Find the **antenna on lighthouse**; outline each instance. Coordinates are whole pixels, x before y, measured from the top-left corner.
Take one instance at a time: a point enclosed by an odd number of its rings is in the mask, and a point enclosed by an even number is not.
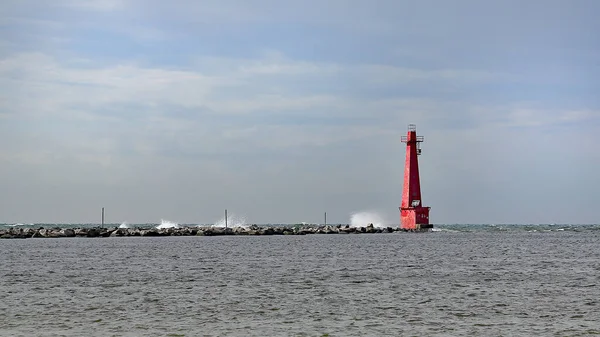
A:
[[[400,213],[401,229],[409,231],[417,231],[428,230],[434,226],[429,223],[429,215],[430,207],[426,207],[422,206],[422,200],[419,174],[418,157],[421,153],[420,143],[424,140],[423,136],[416,136],[416,124],[409,124],[407,135],[401,137],[401,141],[406,143],[406,155],[404,173],[404,181],[402,199],[400,208]]]

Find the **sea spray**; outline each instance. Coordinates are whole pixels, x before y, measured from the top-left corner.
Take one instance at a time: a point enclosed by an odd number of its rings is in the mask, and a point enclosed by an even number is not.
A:
[[[127,229],[131,227],[126,223],[128,222],[124,222],[118,227],[120,228]]]
[[[161,219],[161,224],[156,227],[157,229],[172,228],[179,228],[179,224],[178,223],[167,220]]]
[[[243,216],[237,216],[234,214],[228,214],[227,219],[227,227],[231,228],[238,227],[239,227],[245,228],[249,226],[246,223],[246,218]],[[224,227],[226,226],[225,217],[223,217],[220,219],[211,226],[215,227]]]
[[[385,222],[382,217],[377,213],[373,211],[361,211],[363,212],[358,212],[351,214],[350,221],[350,226],[355,227],[364,227],[370,224],[374,224],[372,225],[377,228],[382,228],[387,227]]]

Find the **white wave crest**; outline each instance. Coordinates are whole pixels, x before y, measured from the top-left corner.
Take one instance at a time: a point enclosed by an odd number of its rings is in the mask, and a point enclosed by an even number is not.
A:
[[[246,222],[246,218],[243,216],[237,216],[234,214],[228,214],[227,219],[227,227],[231,228],[238,227],[247,228],[248,226]],[[226,223],[225,221],[225,217],[223,217],[213,224],[212,227],[225,227]]]
[[[361,211],[363,212],[358,212],[351,214],[350,221],[350,227],[365,227],[371,224],[377,228],[383,228],[387,227],[386,223],[382,217],[382,216],[377,213],[373,211]]]
[[[156,227],[157,229],[174,228],[180,228],[179,224],[175,222],[167,220],[161,219],[161,224]]]

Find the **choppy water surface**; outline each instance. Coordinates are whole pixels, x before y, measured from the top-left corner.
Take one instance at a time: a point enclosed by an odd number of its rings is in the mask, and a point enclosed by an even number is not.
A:
[[[0,240],[0,335],[7,336],[508,336],[580,336],[600,333],[600,231],[473,231],[355,235],[265,236],[96,238]]]

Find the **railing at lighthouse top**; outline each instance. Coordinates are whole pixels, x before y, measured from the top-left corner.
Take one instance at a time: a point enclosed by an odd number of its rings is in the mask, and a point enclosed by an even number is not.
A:
[[[420,143],[424,141],[424,138],[425,137],[421,136],[412,136],[409,142],[409,136],[401,136],[401,142],[409,143],[416,143],[417,147],[417,155],[421,155],[422,151],[420,147]],[[409,133],[411,132],[415,132],[415,135],[416,135],[416,125],[414,124],[410,124],[409,123],[408,128]]]
[[[409,124],[408,127],[408,131],[411,132],[416,132],[416,125],[414,124]],[[418,143],[425,141],[423,136],[416,136],[416,139],[413,141],[416,141]],[[404,135],[406,136],[401,136],[401,141],[404,142],[408,142],[408,136]]]

